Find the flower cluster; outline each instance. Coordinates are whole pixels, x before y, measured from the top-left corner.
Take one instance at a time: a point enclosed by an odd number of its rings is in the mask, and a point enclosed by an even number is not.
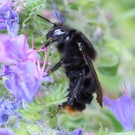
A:
[[[19,26],[18,24],[19,22],[19,18],[17,12],[13,11],[11,5],[12,7],[12,0],[5,0],[0,3],[0,29],[7,29],[8,31],[9,36],[4,34],[0,34],[0,52],[1,50],[0,57],[0,63],[2,63],[2,66],[0,70],[0,76],[3,77],[4,83],[7,89],[15,96],[19,96],[24,99],[28,101],[31,101],[39,88],[43,81],[48,80],[49,80],[49,77],[42,77],[47,75],[47,70],[45,71],[46,59],[46,55],[45,53],[45,58],[43,62],[42,60],[43,67],[41,67],[41,62],[39,54],[36,52],[41,51],[47,52],[45,51],[47,50],[43,49],[35,51],[34,48],[34,44],[33,42],[33,47],[31,50],[27,42],[26,36],[22,35],[17,35],[18,30]]]
[[[2,1],[0,4],[0,30],[5,30],[7,29],[9,35],[12,36],[16,36],[18,32],[19,26],[19,17],[16,11],[12,10],[12,0],[4,0],[6,1]]]
[[[35,94],[40,87],[43,81],[49,80],[49,77],[45,76],[47,75],[47,71],[45,71],[46,59],[46,52],[45,55],[44,61],[39,61],[41,60],[40,59],[39,53],[38,55],[37,51],[45,51],[47,50],[43,49],[35,51],[33,45],[33,49],[30,49],[27,42],[26,38],[24,35],[20,35],[15,37],[12,37],[2,34],[0,36],[0,49],[2,53],[0,55],[0,62],[3,63],[2,67],[0,71],[1,72],[1,76],[4,76],[3,79],[6,87],[11,93],[17,97],[18,96],[25,99],[25,100],[30,101],[32,100]],[[43,66],[42,68],[40,62],[44,65]]]

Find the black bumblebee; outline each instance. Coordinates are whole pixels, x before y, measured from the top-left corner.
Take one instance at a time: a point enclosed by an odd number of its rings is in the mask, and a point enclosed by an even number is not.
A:
[[[81,111],[85,109],[86,105],[87,104],[91,103],[91,102],[93,98],[93,93],[96,92],[97,96],[97,100],[101,107],[102,107],[102,97],[103,97],[101,85],[100,84],[92,62],[96,57],[96,52],[94,48],[90,42],[83,33],[77,30],[64,25],[63,23],[59,23],[57,24],[53,23],[39,15],[38,16],[44,19],[53,24],[53,26],[51,30],[46,34],[46,39],[47,37],[48,41],[45,46],[46,47],[50,45],[52,43],[57,42],[57,48],[61,55],[61,59],[60,60],[51,70],[51,72],[53,72],[63,65],[65,70],[66,76],[68,77],[69,81],[68,95],[68,99],[64,104],[63,102],[62,107],[68,110],[76,111]]]

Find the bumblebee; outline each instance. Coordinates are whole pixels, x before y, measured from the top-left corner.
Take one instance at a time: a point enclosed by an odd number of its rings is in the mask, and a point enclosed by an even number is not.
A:
[[[68,110],[73,111],[82,111],[86,108],[86,104],[90,104],[93,98],[93,93],[96,92],[97,96],[97,101],[102,108],[102,96],[103,98],[102,88],[99,81],[93,65],[93,61],[95,60],[96,56],[96,51],[91,43],[84,34],[76,29],[71,28],[67,26],[62,23],[53,23],[39,15],[38,16],[44,19],[50,23],[54,25],[53,26],[50,31],[46,34],[46,39],[48,40],[45,46],[46,47],[47,47],[55,42],[57,42],[57,43],[56,47],[60,54],[61,54],[61,58],[58,63],[56,63],[54,67],[51,70],[51,72],[55,72],[59,67],[63,66],[65,70],[65,73],[69,81],[68,96],[67,101],[62,104],[62,107]]]

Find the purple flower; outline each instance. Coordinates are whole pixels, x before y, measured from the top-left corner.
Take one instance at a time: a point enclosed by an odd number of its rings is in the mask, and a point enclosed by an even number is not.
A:
[[[11,8],[12,0],[1,0],[0,3],[0,12],[4,12],[10,10],[11,10]]]
[[[96,135],[93,133],[86,133],[88,132],[84,133],[84,135]]]
[[[6,25],[5,21],[2,17],[2,16],[1,14],[0,21],[0,30],[5,30],[7,28]]]
[[[15,135],[15,133],[13,133],[13,131],[11,129],[7,128],[0,128],[0,135]]]
[[[30,101],[32,100],[35,94],[39,88],[42,82],[42,81],[39,76],[36,76],[35,71],[34,72],[35,68],[35,67],[34,63],[30,62],[23,62],[15,66],[11,66],[9,70],[10,72],[11,70],[10,74],[7,74],[7,78],[4,80],[6,88],[13,94],[16,96],[18,96],[18,95],[25,99],[25,100]]]
[[[1,15],[0,13],[0,30],[6,30],[7,28],[5,21],[6,20],[4,16],[6,15],[2,13]]]
[[[111,110],[118,120],[122,125],[125,130],[133,130],[135,126],[134,120],[135,116],[135,104],[131,97],[127,96],[128,95],[124,95],[122,96],[118,99],[117,100],[113,100],[107,97],[104,97],[103,100],[103,104],[109,108]]]
[[[102,38],[104,33],[103,32],[101,28],[99,27],[97,27],[93,35],[93,42],[96,44],[98,44],[101,39]]]
[[[6,24],[8,32],[9,35],[12,36],[16,36],[18,32],[19,26],[19,18],[18,13],[12,10],[6,12],[6,16],[4,17],[8,18],[6,20]]]
[[[30,50],[26,41],[24,40],[26,40],[24,35],[21,35],[14,37],[11,38],[10,36],[4,34],[0,34],[0,53],[1,51],[0,56],[0,62],[4,64],[17,64],[17,63],[22,61],[26,58],[30,56],[27,56]]]
[[[62,12],[59,11],[57,6],[55,4],[52,11],[52,16],[57,19],[57,21],[61,22],[59,23],[64,23],[65,21],[65,19],[62,13]]]
[[[20,118],[21,117],[17,112],[18,109],[22,107],[22,100],[18,98],[13,97],[15,96],[9,95],[11,96],[8,96],[4,98],[0,101],[0,126],[4,124],[5,124],[5,123],[10,117],[14,115]]]
[[[0,35],[0,51],[2,52],[0,55],[0,62],[4,64],[1,69],[0,72],[1,72],[1,76],[7,76],[5,77],[4,78],[4,82],[6,87],[13,95],[18,96],[28,101],[31,101],[39,88],[43,81],[50,81],[50,77],[46,76],[48,70],[49,69],[45,70],[46,62],[46,53],[43,63],[43,67],[41,67],[40,62],[40,57],[37,52],[33,49],[30,49],[27,43],[27,41],[24,35],[20,35],[15,37],[10,37],[6,35],[2,34],[4,35]],[[45,51],[44,48],[43,51]]]
[[[6,0],[1,3],[0,12],[0,30],[3,30],[7,29],[8,30],[8,34],[11,36],[16,36],[18,32],[19,26],[19,18],[18,13],[12,10],[11,8],[12,0]]]
[[[82,129],[76,129],[69,135],[82,135]]]
[[[4,30],[7,29],[8,30],[8,34],[11,36],[16,36],[18,32],[19,26],[19,18],[18,13],[12,10],[10,10],[4,13],[0,14],[0,30]]]

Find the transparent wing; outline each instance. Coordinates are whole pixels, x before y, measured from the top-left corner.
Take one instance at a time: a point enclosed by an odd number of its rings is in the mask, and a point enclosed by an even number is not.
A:
[[[96,85],[96,90],[97,98],[96,98],[98,103],[99,103],[102,108],[102,99],[103,97],[102,88],[99,81],[95,70],[93,65],[92,60],[89,56],[88,58],[89,55],[86,53],[88,53],[85,48],[84,46],[80,45],[79,47],[81,52],[82,52],[83,57],[85,61],[88,65],[90,70],[91,70],[93,78],[94,78],[94,81]]]

